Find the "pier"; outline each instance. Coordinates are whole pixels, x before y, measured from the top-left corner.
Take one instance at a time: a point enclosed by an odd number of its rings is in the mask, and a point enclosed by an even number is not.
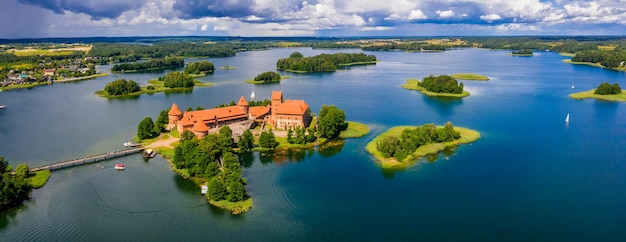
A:
[[[137,147],[135,148],[126,149],[117,151],[109,152],[102,154],[94,155],[71,160],[35,167],[30,169],[30,172],[34,172],[42,170],[48,170],[52,171],[66,168],[78,166],[86,164],[94,163],[119,157],[138,153],[143,151],[145,149],[142,147]]]

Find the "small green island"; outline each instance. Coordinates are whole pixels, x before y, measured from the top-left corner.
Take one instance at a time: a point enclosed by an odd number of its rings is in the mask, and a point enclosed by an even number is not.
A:
[[[257,75],[253,80],[246,80],[245,82],[249,84],[261,84],[278,83],[283,80],[291,77],[287,76],[282,76],[278,73],[273,71],[268,71]]]
[[[443,126],[436,126],[433,124],[427,124],[420,126],[401,126],[393,127],[376,137],[366,145],[366,150],[375,157],[379,161],[382,168],[386,169],[393,168],[406,169],[412,165],[421,157],[431,154],[435,154],[446,149],[460,145],[470,143],[480,139],[480,133],[474,130],[461,127],[454,127],[450,121]]]
[[[160,92],[192,90],[195,87],[208,87],[213,85],[212,83],[202,82],[194,80],[192,76],[183,72],[169,72],[166,76],[162,76],[155,80],[149,80],[147,86],[141,87],[138,83],[131,80],[120,79],[107,83],[104,90],[95,91],[95,94],[101,97],[110,98],[120,98],[135,97],[144,94],[148,94]]]
[[[573,93],[568,96],[575,99],[584,99],[591,98],[609,101],[618,101],[622,102],[626,101],[626,90],[621,89],[621,88],[617,82],[612,85],[607,82],[602,82],[597,88],[582,92]]]
[[[534,54],[532,50],[530,49],[521,49],[517,50],[513,50],[511,54],[513,56],[533,56]]]
[[[29,168],[26,164],[19,164],[14,170],[4,158],[5,157],[0,156],[0,211],[6,210],[20,205],[25,200],[29,199],[32,189],[43,187],[49,178],[50,176],[50,170],[43,170],[35,172],[31,172]]]
[[[375,55],[367,55],[363,53],[346,53],[322,54],[311,57],[305,57],[299,52],[293,52],[288,58],[278,59],[276,66],[277,70],[298,73],[335,72],[338,67],[361,65],[369,65],[378,63]]]
[[[463,82],[458,83],[456,79],[448,75],[444,75],[436,76],[431,75],[426,77],[421,81],[414,79],[408,79],[406,84],[404,84],[400,87],[410,90],[414,90],[419,91],[424,94],[428,96],[439,97],[449,97],[460,98],[465,97],[470,95],[470,93],[463,90],[464,86]]]
[[[478,74],[470,73],[456,73],[449,76],[458,80],[471,80],[484,81],[488,81],[491,79],[487,76]]]
[[[205,76],[214,73],[215,68],[213,63],[205,60],[203,61],[197,62],[193,62],[186,65],[184,70],[183,72],[195,78]]]

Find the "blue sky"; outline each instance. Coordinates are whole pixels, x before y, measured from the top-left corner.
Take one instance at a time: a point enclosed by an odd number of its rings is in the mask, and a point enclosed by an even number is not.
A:
[[[184,36],[188,35],[209,36],[422,36],[523,35],[626,35],[626,0],[570,1],[560,0],[392,0],[169,0],[0,0],[0,38],[80,37],[101,36]]]

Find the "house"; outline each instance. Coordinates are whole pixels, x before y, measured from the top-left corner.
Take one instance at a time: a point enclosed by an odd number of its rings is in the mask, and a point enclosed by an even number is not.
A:
[[[56,68],[51,68],[53,69],[44,69],[43,72],[43,76],[55,76]]]
[[[280,129],[293,129],[297,127],[308,127],[311,119],[310,115],[310,111],[308,106],[304,100],[283,100],[283,96],[282,91],[272,91],[271,108],[271,116],[270,121],[273,126]]]

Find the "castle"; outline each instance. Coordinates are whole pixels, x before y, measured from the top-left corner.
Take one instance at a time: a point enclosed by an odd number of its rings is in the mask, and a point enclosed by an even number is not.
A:
[[[281,129],[292,129],[298,127],[308,127],[311,119],[309,107],[304,100],[283,100],[283,96],[282,91],[273,91],[271,97],[271,104],[267,106],[263,106],[249,107],[248,103],[244,97],[241,97],[236,105],[211,109],[182,112],[174,102],[168,113],[169,122],[167,127],[169,130],[176,128],[180,134],[188,129],[193,132],[197,137],[201,138],[207,135],[211,129],[216,129],[233,123],[244,122],[255,122],[259,124],[271,124],[273,127]]]

